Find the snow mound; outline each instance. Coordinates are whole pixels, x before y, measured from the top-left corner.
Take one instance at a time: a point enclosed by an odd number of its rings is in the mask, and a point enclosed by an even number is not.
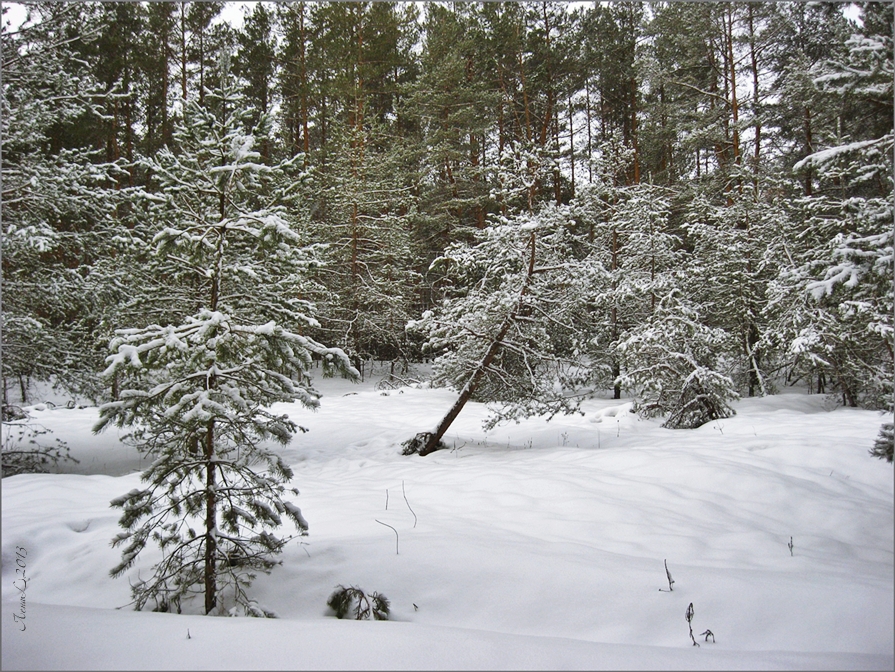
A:
[[[635,402],[631,401],[630,402],[608,407],[597,411],[590,417],[590,422],[597,423],[601,423],[610,418],[617,421],[623,418],[627,418],[629,414],[635,414]]]

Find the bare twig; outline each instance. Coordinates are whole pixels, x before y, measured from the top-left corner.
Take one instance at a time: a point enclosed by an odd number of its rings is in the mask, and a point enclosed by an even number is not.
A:
[[[793,555],[793,550],[794,548],[793,539],[791,536],[789,543],[788,542],[788,547],[791,553],[791,558]]]
[[[415,513],[411,507],[407,499],[405,490],[404,486],[404,482],[402,479],[402,493],[409,510],[410,510],[414,517],[414,529],[417,524],[417,517]]]
[[[390,528],[391,529],[395,532],[396,536],[396,554],[399,554],[399,546],[398,548],[399,540],[398,531],[393,527],[392,526],[382,522],[377,519],[374,519],[375,521],[376,522]]]
[[[705,636],[705,640],[707,643],[709,636],[710,638],[711,636],[713,644],[715,641],[715,637],[711,630],[707,629],[706,631],[700,634],[700,636]]]

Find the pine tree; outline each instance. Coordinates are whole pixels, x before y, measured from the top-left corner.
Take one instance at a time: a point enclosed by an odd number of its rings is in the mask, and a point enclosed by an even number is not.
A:
[[[591,288],[592,299],[591,308],[596,317],[590,363],[594,382],[601,387],[614,387],[614,398],[620,398],[622,386],[619,378],[623,359],[616,347],[624,333],[649,320],[659,299],[681,283],[677,269],[686,264],[679,238],[669,231],[668,220],[671,205],[668,190],[646,183],[626,185],[618,179],[627,173],[633,160],[633,151],[615,142],[607,142],[601,148],[599,157],[592,162],[593,182],[581,186],[572,204],[578,233],[589,241],[593,254],[608,271],[607,282]]]
[[[861,109],[860,119],[842,120],[835,138],[825,139],[826,146],[804,158],[793,167],[800,176],[810,171],[818,186],[797,204],[797,226],[792,233],[795,252],[781,275],[776,290],[779,295],[789,295],[790,350],[829,375],[841,394],[843,405],[893,408],[893,365],[895,361],[895,342],[893,338],[893,246],[891,197],[893,181],[891,159],[895,135],[891,129],[893,68],[890,7],[866,5],[864,28],[846,41],[846,55],[819,63],[811,74],[819,91],[834,103],[843,101]],[[806,291],[812,300],[803,299]]]
[[[756,199],[754,184],[744,185],[743,193],[734,193],[724,204],[712,203],[707,194],[696,194],[689,204],[685,226],[687,243],[695,250],[686,284],[686,291],[689,298],[702,307],[703,318],[709,325],[723,329],[729,336],[725,343],[725,354],[732,365],[731,374],[738,388],[752,396],[773,391],[762,356],[766,341],[761,338],[766,326],[762,318],[766,304],[766,285],[776,271],[776,260],[763,253],[772,242],[771,235],[778,230],[777,220],[785,216],[776,202]]]
[[[485,34],[472,6],[449,7],[434,4],[427,6],[420,74],[409,97],[407,107],[418,119],[420,142],[424,144],[420,204],[427,212],[423,229],[417,235],[430,237],[429,249],[440,253],[449,243],[465,238],[471,227],[483,228],[489,207],[489,176],[485,165],[483,144],[492,122],[492,108],[497,105],[498,93],[488,86],[485,54],[482,45]]]
[[[292,154],[304,153],[306,162],[310,160],[311,145],[310,138],[311,128],[310,119],[314,102],[314,87],[315,81],[310,50],[313,29],[308,3],[300,1],[279,6],[277,17],[282,36],[277,56],[280,65],[277,86],[281,94],[280,130],[286,151]]]
[[[895,457],[895,425],[891,422],[887,422],[882,424],[880,431],[870,452],[872,456],[885,460],[891,463]]]
[[[451,386],[460,392],[457,402],[417,449],[422,456],[435,450],[446,431],[469,399],[492,402],[492,414],[485,427],[538,414],[570,413],[576,410],[587,375],[586,352],[591,329],[587,304],[593,284],[606,274],[603,268],[569,232],[571,217],[567,208],[550,205],[533,215],[523,214],[516,218],[499,220],[480,232],[474,245],[454,244],[434,264],[447,266],[446,274],[455,284],[451,295],[408,327],[426,334],[428,351],[436,354],[432,383]]]
[[[286,416],[270,412],[271,403],[297,401],[312,408],[319,402],[307,376],[314,357],[322,360],[325,372],[356,376],[342,350],[327,348],[298,332],[316,324],[309,304],[299,297],[303,279],[314,262],[315,252],[295,229],[287,208],[296,182],[288,163],[267,165],[254,147],[266,136],[265,116],[253,129],[248,120],[254,113],[234,90],[233,78],[227,76],[227,59],[222,59],[221,88],[206,92],[205,107],[189,100],[184,119],[174,127],[174,146],[145,161],[159,189],[146,195],[146,261],[158,285],[144,289],[149,304],[172,304],[158,313],[173,320],[117,330],[104,376],[118,378],[121,398],[102,406],[95,432],[112,425],[130,428],[127,437],[154,460],[141,477],[146,485],[112,501],[123,512],[113,546],[124,546],[121,561],[110,573],[123,576],[151,540],[163,551],[150,576],[131,585],[136,610],[152,604],[156,610],[180,610],[188,597],[204,594],[204,613],[241,607],[249,615],[270,615],[247,597],[246,590],[257,571],[269,572],[289,537],[277,537],[273,531],[288,520],[303,534],[308,526],[298,507],[284,498],[292,470],[261,442],[270,439],[285,444],[299,428]]]
[[[735,414],[728,402],[739,398],[731,379],[719,371],[719,354],[727,337],[723,330],[710,328],[704,325],[696,306],[675,289],[662,298],[650,318],[627,333],[618,348],[625,361],[625,369],[621,379],[622,385],[638,391],[638,412],[645,417],[668,414],[664,426],[671,428],[694,428],[713,420],[729,417]]]
[[[404,91],[404,79],[413,68],[413,57],[400,29],[413,21],[412,8],[402,8],[389,2],[318,5],[310,18],[318,31],[312,43],[321,50],[316,65],[329,78],[317,88],[317,105],[325,114],[326,138],[313,153],[316,160],[317,199],[314,221],[319,240],[327,243],[329,264],[318,280],[328,289],[328,298],[320,302],[321,316],[327,318],[322,337],[350,351],[359,367],[366,358],[407,359],[404,330],[419,275],[414,268],[409,229],[415,213],[414,162],[406,142],[398,100]],[[298,34],[292,37],[301,42],[301,15]]]
[[[175,50],[174,22],[176,5],[172,3],[147,3],[146,8],[146,39],[140,50],[140,63],[146,79],[145,83],[144,128],[142,154],[152,156],[162,147],[170,144],[172,126],[174,90],[173,62]]]
[[[234,74],[243,79],[243,95],[245,100],[255,112],[256,117],[269,114],[274,101],[273,85],[276,65],[273,34],[274,14],[262,3],[255,3],[252,12],[245,17],[242,29],[237,35],[239,49],[234,60]],[[270,143],[266,141],[259,149],[263,157],[270,157],[271,150]],[[256,124],[258,118],[250,120]]]
[[[412,187],[406,183],[402,169],[403,145],[393,136],[390,143],[380,142],[388,133],[377,124],[371,124],[364,132],[363,148],[356,139],[358,131],[350,128],[341,150],[331,160],[320,189],[326,200],[320,223],[315,226],[319,240],[329,243],[326,253],[327,265],[320,275],[320,282],[328,288],[328,297],[320,302],[321,319],[327,324],[321,334],[352,354],[358,366],[366,359],[403,360],[405,364],[409,355],[403,327],[411,316],[411,307],[419,277],[414,268],[410,236],[411,222],[416,213]]]
[[[3,359],[4,405],[8,380],[18,378],[21,400],[27,401],[29,379],[52,381],[69,392],[96,395],[93,372],[103,360],[93,338],[99,330],[98,315],[115,297],[104,277],[95,270],[104,255],[111,253],[117,195],[110,187],[123,172],[118,164],[103,163],[101,152],[79,146],[76,141],[77,127],[102,120],[105,107],[117,97],[93,79],[73,50],[73,42],[96,38],[96,26],[81,18],[75,5],[44,4],[31,10],[30,19],[16,32],[3,31],[2,162]]]

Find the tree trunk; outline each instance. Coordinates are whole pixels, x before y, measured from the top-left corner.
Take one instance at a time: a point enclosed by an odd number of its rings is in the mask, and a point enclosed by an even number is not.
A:
[[[574,198],[575,194],[575,158],[573,112],[572,96],[569,93],[568,102],[569,132],[570,136],[570,150],[571,184],[571,197]]]
[[[806,155],[813,153],[813,143],[811,117],[811,113],[809,107],[804,107],[804,124],[806,148]],[[812,196],[813,192],[810,163],[806,169],[804,187],[804,196]]]
[[[617,288],[615,274],[618,268],[618,233],[617,228],[613,228],[612,233],[611,266],[613,273],[613,293]],[[618,330],[617,307],[613,305],[610,312],[612,341],[615,342],[618,337]],[[614,379],[617,379],[620,373],[620,366],[617,360],[613,360],[612,371]],[[615,383],[613,387],[613,399],[621,399],[621,389],[619,384]]]
[[[750,3],[748,7],[749,38],[751,65],[753,76],[753,110],[755,133],[754,162],[754,175],[755,199],[758,200],[758,194],[760,167],[760,159],[761,137],[762,127],[759,112],[760,97],[758,64],[756,48],[753,15],[753,7]]]
[[[749,364],[748,397],[754,397],[758,389],[764,394],[765,390],[761,380],[759,359],[755,352],[755,348],[758,342],[760,337],[758,329],[754,322],[750,322],[747,329],[746,346]]]
[[[300,35],[301,49],[300,49],[301,79],[301,108],[303,139],[303,149],[305,156],[305,166],[308,162],[309,146],[309,130],[308,107],[307,92],[308,86],[306,56],[305,6],[304,2],[299,3]]]
[[[166,31],[164,42],[162,97],[163,102],[161,106],[162,118],[161,123],[162,129],[162,146],[171,145],[171,130],[169,126],[168,105],[167,105],[169,85],[169,55],[168,36]]]
[[[634,152],[633,159],[633,184],[640,184],[640,160],[637,133],[637,84],[633,75],[630,79],[631,97],[631,146]]]
[[[133,164],[133,148],[134,144],[133,121],[132,117],[133,113],[134,98],[132,92],[126,101],[125,110],[126,156],[129,164]],[[128,186],[134,187],[134,170],[128,170]],[[130,93],[130,84],[128,80],[125,85],[126,89]]]
[[[733,30],[733,5],[730,5],[728,11],[728,27],[727,42],[730,86],[731,102],[732,136],[733,162],[738,168],[741,164],[740,142],[738,124],[738,101],[736,87],[736,71],[733,46],[734,37]],[[742,195],[742,181],[738,175],[737,181],[739,191]]]
[[[216,564],[215,560],[217,548],[216,539],[217,532],[216,523],[216,467],[213,460],[215,456],[214,445],[214,422],[212,418],[208,425],[205,446],[206,473],[205,494],[205,501],[206,515],[205,526],[206,538],[204,564],[205,614],[210,613],[216,605]],[[208,387],[214,386],[213,375],[209,378]]]
[[[590,185],[593,181],[592,166],[592,139],[591,116],[591,108],[589,80],[585,82],[586,103],[587,135],[587,152],[588,182]]]
[[[180,35],[181,41],[180,45],[181,77],[181,92],[182,100],[185,106],[187,98],[187,72],[188,60],[187,37],[187,17],[186,3],[182,0],[180,4]]]
[[[561,184],[561,180],[558,161],[560,154],[559,125],[559,107],[557,104],[554,109],[553,130],[554,149],[557,160],[555,164],[553,173],[554,191],[554,198],[556,205],[561,205],[562,200]]]

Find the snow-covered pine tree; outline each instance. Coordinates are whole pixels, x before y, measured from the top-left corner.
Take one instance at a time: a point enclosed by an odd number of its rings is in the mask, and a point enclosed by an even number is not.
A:
[[[808,156],[794,166],[798,174],[810,170],[820,183],[816,191],[799,204],[802,225],[794,232],[793,256],[781,273],[775,288],[778,302],[789,295],[793,309],[782,311],[789,316],[790,351],[827,375],[831,384],[838,386],[844,405],[892,409],[895,342],[893,327],[893,296],[892,157],[895,134],[892,130],[893,61],[891,32],[892,6],[884,3],[863,5],[864,26],[846,42],[847,52],[845,58],[824,62],[813,72],[815,85],[831,99],[853,103],[861,119],[840,119],[840,131],[824,143],[828,146]],[[844,134],[841,129],[846,125],[852,132]]]
[[[300,334],[315,323],[310,305],[299,297],[302,279],[314,262],[313,252],[293,227],[286,204],[299,183],[286,178],[291,164],[266,165],[254,148],[267,127],[246,128],[251,114],[236,91],[223,57],[220,89],[204,94],[205,107],[190,101],[174,135],[175,144],[145,163],[159,189],[147,196],[146,263],[158,285],[145,289],[153,303],[165,304],[156,314],[177,320],[118,330],[104,376],[119,380],[120,398],[102,406],[95,432],[112,425],[129,428],[128,438],[154,460],[141,477],[146,485],[113,500],[112,506],[122,509],[122,532],[113,539],[113,546],[124,546],[121,561],[110,573],[123,576],[151,540],[162,550],[149,578],[132,578],[132,597],[136,610],[151,604],[158,610],[180,610],[187,598],[204,593],[203,612],[241,608],[249,615],[269,615],[247,596],[246,589],[258,571],[268,572],[290,536],[278,537],[273,532],[288,519],[301,534],[308,528],[299,508],[285,498],[292,470],[262,442],[269,439],[285,444],[298,428],[294,422],[269,410],[272,403],[297,401],[312,408],[319,402],[307,376],[314,357],[321,358],[325,372],[356,376],[345,354]]]
[[[515,140],[506,144],[494,169],[497,186],[492,195],[500,203],[503,212],[515,212],[526,211],[530,213],[537,209],[539,189],[548,182],[550,176],[558,166],[557,154],[554,148],[523,140]]]
[[[316,223],[319,240],[328,242],[325,271],[319,279],[329,290],[329,299],[320,302],[320,315],[326,326],[320,336],[350,352],[358,365],[365,359],[402,360],[406,363],[408,355],[403,328],[412,315],[410,306],[420,279],[413,266],[410,231],[415,208],[413,190],[406,180],[402,140],[393,137],[389,148],[384,128],[371,121],[369,129],[344,128],[335,138],[340,141],[339,150],[319,178],[326,200]]]
[[[108,298],[108,284],[95,265],[108,252],[118,195],[110,187],[121,168],[102,162],[99,152],[79,146],[75,138],[77,127],[101,116],[103,105],[118,94],[103,90],[73,50],[74,34],[83,45],[96,38],[96,26],[74,4],[43,3],[28,7],[28,19],[15,31],[3,25],[2,40],[0,134],[2,141],[2,265],[3,280],[2,333],[3,404],[7,403],[7,384],[16,381],[20,400],[27,403],[29,379],[50,381],[69,392],[95,394],[95,370],[103,358],[96,342],[98,315]]]
[[[439,353],[434,365],[433,384],[450,385],[461,392],[457,401],[419,451],[422,456],[431,452],[468,400],[475,399],[493,403],[491,416],[484,427],[490,428],[502,421],[542,414],[568,413],[577,410],[580,388],[590,375],[586,358],[592,318],[587,306],[593,287],[605,282],[606,273],[601,264],[588,254],[588,247],[569,232],[571,217],[568,208],[548,205],[536,214],[523,214],[511,219],[501,218],[479,232],[475,245],[453,244],[435,263],[453,283],[450,294],[435,310],[425,312],[421,319],[407,326],[426,335],[428,352]]]
[[[887,461],[891,463],[895,454],[895,423],[887,422],[881,425],[880,431],[870,452],[871,455]]]
[[[729,336],[722,330],[704,325],[697,307],[683,296],[680,290],[673,289],[659,301],[650,319],[628,332],[618,346],[626,366],[620,380],[622,386],[636,390],[639,398],[637,411],[644,417],[668,414],[664,426],[671,428],[694,428],[713,420],[733,416],[735,411],[728,404],[739,397],[730,377],[718,371],[718,353]]]
[[[683,249],[681,239],[669,230],[670,192],[661,187],[647,183],[624,185],[618,183],[634,153],[616,144],[607,143],[593,164],[594,181],[580,189],[572,206],[583,234],[591,241],[592,253],[608,271],[606,281],[591,288],[591,307],[597,317],[591,339],[590,364],[595,382],[614,385],[617,399],[624,388],[638,396],[638,411],[644,418],[668,414],[667,427],[694,427],[734,413],[727,402],[738,397],[729,378],[718,372],[718,350],[731,341],[725,331],[707,327],[696,305],[684,297],[697,261]]]
[[[621,395],[620,375],[623,357],[616,347],[627,331],[649,321],[658,300],[680,283],[679,268],[685,263],[679,238],[667,230],[670,203],[668,191],[655,185],[644,183],[622,186],[616,185],[617,173],[623,173],[633,153],[617,145],[607,143],[599,159],[594,162],[594,181],[580,187],[571,207],[581,235],[588,240],[594,257],[609,271],[606,283],[590,288],[591,308],[596,317],[590,357],[590,365],[595,385],[602,387],[615,387],[616,399]]]
[[[718,202],[718,196],[698,192],[688,205],[685,227],[687,243],[693,251],[683,287],[686,296],[699,306],[702,323],[723,329],[729,335],[725,341],[716,343],[729,363],[729,373],[737,388],[751,396],[771,393],[774,388],[768,376],[762,348],[767,346],[767,340],[762,339],[765,329],[762,317],[766,302],[765,289],[775,270],[774,261],[763,253],[773,241],[769,234],[778,230],[778,220],[785,215],[779,205],[767,197],[756,198],[756,187],[751,181],[725,195],[724,202]]]

